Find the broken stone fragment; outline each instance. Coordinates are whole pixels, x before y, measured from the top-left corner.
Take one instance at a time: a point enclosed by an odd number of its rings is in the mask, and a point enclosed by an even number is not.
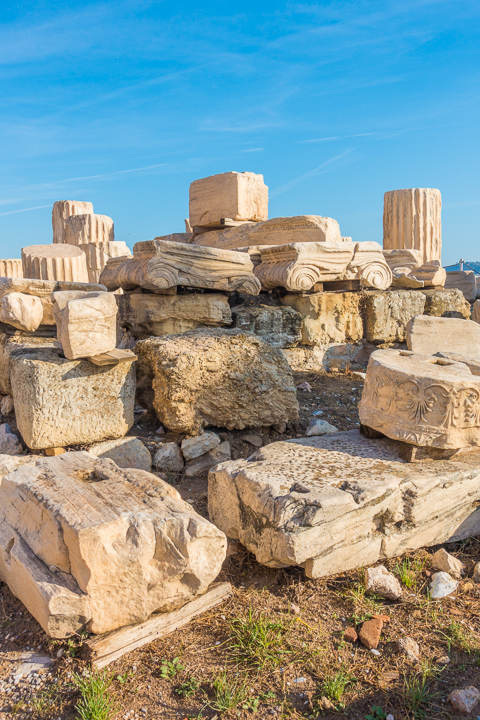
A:
[[[53,292],[53,311],[57,326],[57,336],[62,345],[63,351],[66,357],[71,360],[99,355],[115,349],[116,343],[116,326],[117,306],[115,297],[113,293],[81,293],[67,292]]]
[[[475,565],[472,579],[474,583],[480,583],[480,562]]]
[[[410,351],[425,355],[433,355],[439,352],[453,352],[480,360],[480,326],[473,321],[456,318],[436,317],[429,317],[422,314],[411,319],[407,326],[407,346]]]
[[[469,270],[470,271],[449,271],[446,276],[445,287],[451,289],[455,288],[460,290],[463,294],[467,302],[471,303],[475,302],[477,290],[476,281],[476,276],[474,272]]]
[[[335,433],[339,431],[338,428],[332,425],[326,421],[318,418],[314,418],[310,420],[310,421],[305,434],[307,437],[316,436],[321,436],[327,434]]]
[[[166,472],[179,472],[183,470],[184,462],[180,448],[174,441],[169,443],[163,443],[156,452],[154,457],[153,464],[158,470]]]
[[[374,618],[364,622],[359,630],[358,637],[361,643],[370,650],[377,648],[380,641],[381,632],[384,624],[380,618]]]
[[[121,469],[111,460],[100,460],[84,452],[69,452],[56,457],[38,459],[34,467],[25,465],[5,476],[0,484],[0,505],[4,513],[0,527],[0,576],[51,636],[61,638],[85,628],[97,634],[144,621],[154,612],[166,612],[176,609],[205,591],[218,574],[226,554],[226,539],[223,533],[193,510],[172,486],[150,473],[135,469]]]
[[[400,600],[403,594],[402,588],[396,577],[386,569],[382,564],[378,566],[365,569],[365,592],[377,595],[384,598],[392,600]]]
[[[470,686],[463,689],[456,689],[449,694],[448,699],[455,711],[464,714],[469,714],[473,711],[480,700],[480,692],[475,686]]]
[[[0,309],[0,321],[8,324],[22,331],[32,332],[38,328],[42,322],[44,312],[42,302],[38,297],[15,292],[6,294],[1,300]]]
[[[17,436],[12,432],[10,426],[6,423],[0,425],[0,454],[7,455],[19,455],[24,451],[21,443]]]
[[[447,596],[452,593],[457,589],[459,583],[451,577],[448,573],[442,571],[433,574],[431,579],[430,592],[430,597],[433,599],[440,599]]]
[[[268,218],[268,188],[264,182],[263,175],[247,172],[228,172],[199,179],[191,183],[189,193],[189,222],[191,227],[200,226],[220,226],[223,219],[231,219],[237,221],[262,221]]]
[[[114,440],[109,440],[95,444],[88,448],[88,453],[102,459],[112,459],[120,468],[132,468],[141,470],[150,471],[152,466],[152,460],[150,452],[139,438],[133,437],[126,437]]]
[[[458,579],[461,577],[465,569],[465,565],[459,560],[442,548],[441,548],[431,557],[431,562],[433,567],[438,570],[443,571]]]
[[[65,226],[69,217],[76,215],[81,215],[87,213],[93,214],[93,206],[91,202],[73,201],[58,201],[54,203],[52,213],[53,243],[65,243]]]
[[[347,627],[344,633],[344,639],[346,642],[353,643],[357,641],[358,637],[358,635],[354,627]]]
[[[5,417],[11,415],[14,411],[14,405],[13,398],[7,394],[6,396],[2,398],[0,405],[0,411],[1,415]]]
[[[201,435],[184,439],[181,444],[181,449],[185,460],[190,461],[208,452],[220,444],[220,438],[216,433],[210,432],[206,432]]]
[[[206,471],[220,463],[224,462],[231,459],[231,451],[229,441],[224,441],[216,447],[188,465],[185,471],[185,475],[188,477],[194,477]]]
[[[420,649],[418,643],[414,639],[410,637],[406,636],[397,640],[397,649],[403,654],[407,657],[410,662],[421,662]]]

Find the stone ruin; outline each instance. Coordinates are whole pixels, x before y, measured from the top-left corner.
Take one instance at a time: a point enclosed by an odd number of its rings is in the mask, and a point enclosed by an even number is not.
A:
[[[385,194],[383,245],[342,236],[337,220],[319,215],[268,218],[268,189],[261,175],[230,172],[192,182],[186,231],[135,243],[132,254],[124,242],[115,240],[112,218],[94,213],[91,202],[59,201],[52,208],[53,244],[23,247],[21,260],[0,260],[0,408],[6,422],[0,428],[0,575],[51,637],[65,637],[84,628],[97,634],[140,623],[157,614],[172,612],[204,594],[218,575],[226,553],[227,538],[238,540],[268,567],[300,566],[313,578],[344,571],[426,545],[467,537],[480,531],[480,512],[476,508],[480,486],[480,311],[458,287],[446,288],[447,275],[441,265],[441,193],[432,189],[397,190]],[[232,461],[230,445],[220,431],[273,426],[281,434],[299,419],[293,370],[337,371],[349,368],[367,372],[360,407],[360,430],[274,442],[244,459]],[[133,427],[136,402],[155,415],[165,429],[184,440],[163,442],[154,459],[155,467],[193,477],[209,470],[209,521],[198,514],[166,480],[153,473],[151,453],[139,439],[126,435]]]

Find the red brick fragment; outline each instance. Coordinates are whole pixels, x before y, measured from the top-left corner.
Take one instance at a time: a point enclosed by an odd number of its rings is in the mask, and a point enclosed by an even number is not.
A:
[[[359,633],[359,639],[362,644],[369,649],[376,649],[378,646],[382,629],[384,624],[382,618],[374,618],[363,623]]]

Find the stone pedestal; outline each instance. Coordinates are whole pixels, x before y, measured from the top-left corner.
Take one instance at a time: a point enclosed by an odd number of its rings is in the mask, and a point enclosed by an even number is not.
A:
[[[22,260],[24,277],[37,279],[89,283],[85,253],[80,248],[65,244],[54,244],[52,245],[31,245],[22,249]]]
[[[90,243],[104,243],[114,241],[114,224],[112,219],[108,216],[90,213],[91,214],[80,214],[74,215],[68,218],[65,225],[65,237],[64,242],[77,246]]]
[[[439,190],[427,188],[408,189],[396,190],[385,193],[383,222],[384,230],[383,245],[385,250],[402,249],[413,249],[422,252],[422,264],[436,260],[441,261],[441,194]]]
[[[67,201],[58,201],[54,203],[52,213],[53,243],[65,243],[65,225],[67,220],[70,216],[86,214],[93,214],[93,206],[91,202],[71,201],[65,200]]]

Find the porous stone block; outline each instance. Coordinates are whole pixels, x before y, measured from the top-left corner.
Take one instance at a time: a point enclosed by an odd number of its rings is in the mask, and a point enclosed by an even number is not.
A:
[[[199,329],[180,335],[138,341],[135,348],[142,369],[153,377],[154,408],[160,421],[169,429],[190,434],[198,434],[202,427],[210,425],[230,429],[265,426],[280,422],[289,422],[298,418],[298,406],[293,378],[285,358],[280,351],[259,338],[236,329]]]
[[[225,326],[231,324],[232,318],[227,296],[219,293],[207,293],[185,294],[169,296],[150,293],[125,293],[116,297],[119,310],[119,325],[129,328],[137,338],[146,338],[152,336],[158,336],[183,333],[201,326]]]
[[[439,190],[428,188],[415,188],[390,191],[385,193],[384,200],[383,231],[383,245],[385,250],[402,249],[411,249],[421,251],[424,263],[441,260],[441,194]]]
[[[114,225],[113,221],[110,217],[103,215],[89,213],[87,214],[77,214],[70,217],[66,220],[64,242],[76,246],[93,243],[105,243],[114,241]]]
[[[433,355],[439,352],[453,352],[474,359],[480,360],[480,326],[473,321],[457,318],[437,317],[418,315],[410,320],[407,326],[407,335],[406,339],[408,350],[425,355]]]
[[[53,243],[65,243],[65,225],[68,218],[75,215],[81,215],[86,213],[93,214],[93,206],[91,202],[71,201],[58,201],[54,203],[52,213]]]
[[[5,476],[0,487],[0,504],[3,516],[0,525],[0,575],[50,636],[62,638],[84,629],[99,634],[124,626],[142,622],[155,612],[167,612],[179,607],[205,591],[218,574],[226,554],[226,538],[220,530],[196,513],[172,486],[150,473],[135,469],[121,469],[111,460],[97,459],[85,452],[71,452],[55,457],[38,459],[35,466],[23,466]]]
[[[102,272],[108,260],[113,257],[131,257],[132,254],[125,242],[121,241],[102,242],[78,245],[85,254],[89,279],[90,283],[98,283]]]
[[[423,314],[426,300],[425,296],[422,292],[403,290],[392,290],[387,292],[372,291],[366,293],[363,302],[364,328],[365,336],[368,341],[375,344],[399,342],[406,342],[406,327],[412,317]]]
[[[452,449],[480,445],[480,377],[473,375],[466,364],[445,358],[421,355],[406,351],[387,349],[372,353],[368,365],[362,397],[358,407],[360,420],[362,424],[396,440],[400,440],[414,445],[445,449]],[[464,323],[468,321],[454,321]]]
[[[251,458],[222,463],[209,473],[209,517],[230,538],[238,540],[254,554],[258,562],[270,567],[303,566],[308,577],[321,577],[376,563],[380,559],[401,555],[404,551],[477,534],[480,528],[480,519],[476,506],[480,485],[480,456],[476,454],[463,461],[427,462],[420,465],[405,463],[399,458],[398,443],[387,439],[368,440],[355,430],[320,437],[272,443],[260,449]]]
[[[193,181],[190,186],[189,201],[189,220],[191,227],[198,226],[221,225],[221,220],[227,218],[234,220],[257,221],[267,220],[268,214],[268,188],[265,184],[262,175],[249,172],[228,172]]]
[[[363,324],[360,312],[361,293],[348,292],[344,293],[328,292],[307,294],[287,294],[282,299],[282,304],[294,308],[303,319],[302,332],[302,344],[324,346],[334,343],[356,342],[363,337]]]
[[[449,271],[446,275],[445,288],[451,289],[456,288],[462,291],[465,298],[469,303],[473,303],[476,298],[476,277],[474,271]]]
[[[302,341],[302,316],[294,308],[268,305],[260,305],[252,308],[247,305],[236,306],[232,309],[233,325],[241,330],[250,332],[258,336],[275,347],[282,348],[293,347]]]
[[[2,299],[0,305],[0,321],[8,324],[22,331],[33,332],[39,327],[43,320],[44,314],[44,310],[41,299],[32,295],[14,292],[6,294]]]
[[[92,445],[88,449],[89,454],[102,459],[112,459],[120,468],[132,468],[141,470],[150,471],[152,466],[152,460],[150,452],[140,439],[135,437],[125,437],[120,439],[110,440]]]
[[[85,254],[80,248],[65,244],[53,244],[51,245],[33,245],[22,248],[23,276],[27,278],[56,281],[68,281],[89,283]]]
[[[0,333],[0,393],[12,396],[12,390],[10,378],[12,358],[18,356],[36,351],[40,352],[53,350],[56,346],[56,339],[31,336],[26,336],[19,332],[18,334],[8,335],[4,333]]]
[[[426,300],[424,310],[425,315],[440,317],[456,317],[470,319],[470,305],[466,300],[462,292],[458,289],[435,288],[422,290],[422,294],[425,294]]]
[[[0,277],[23,278],[23,267],[21,258],[19,259],[6,259],[0,260]]]
[[[107,439],[123,437],[133,424],[133,415],[135,388],[135,370],[132,362],[123,362],[116,365],[99,367],[85,360],[68,360],[59,356],[59,350],[25,351],[11,354],[10,361],[11,365],[10,378],[18,429],[28,447],[38,449],[92,443]]]
[[[84,357],[90,357],[112,351],[116,345],[116,327],[117,305],[115,295],[111,293],[84,293],[65,291],[53,293],[53,312],[57,327],[57,336],[62,345],[65,356],[71,360]]]

